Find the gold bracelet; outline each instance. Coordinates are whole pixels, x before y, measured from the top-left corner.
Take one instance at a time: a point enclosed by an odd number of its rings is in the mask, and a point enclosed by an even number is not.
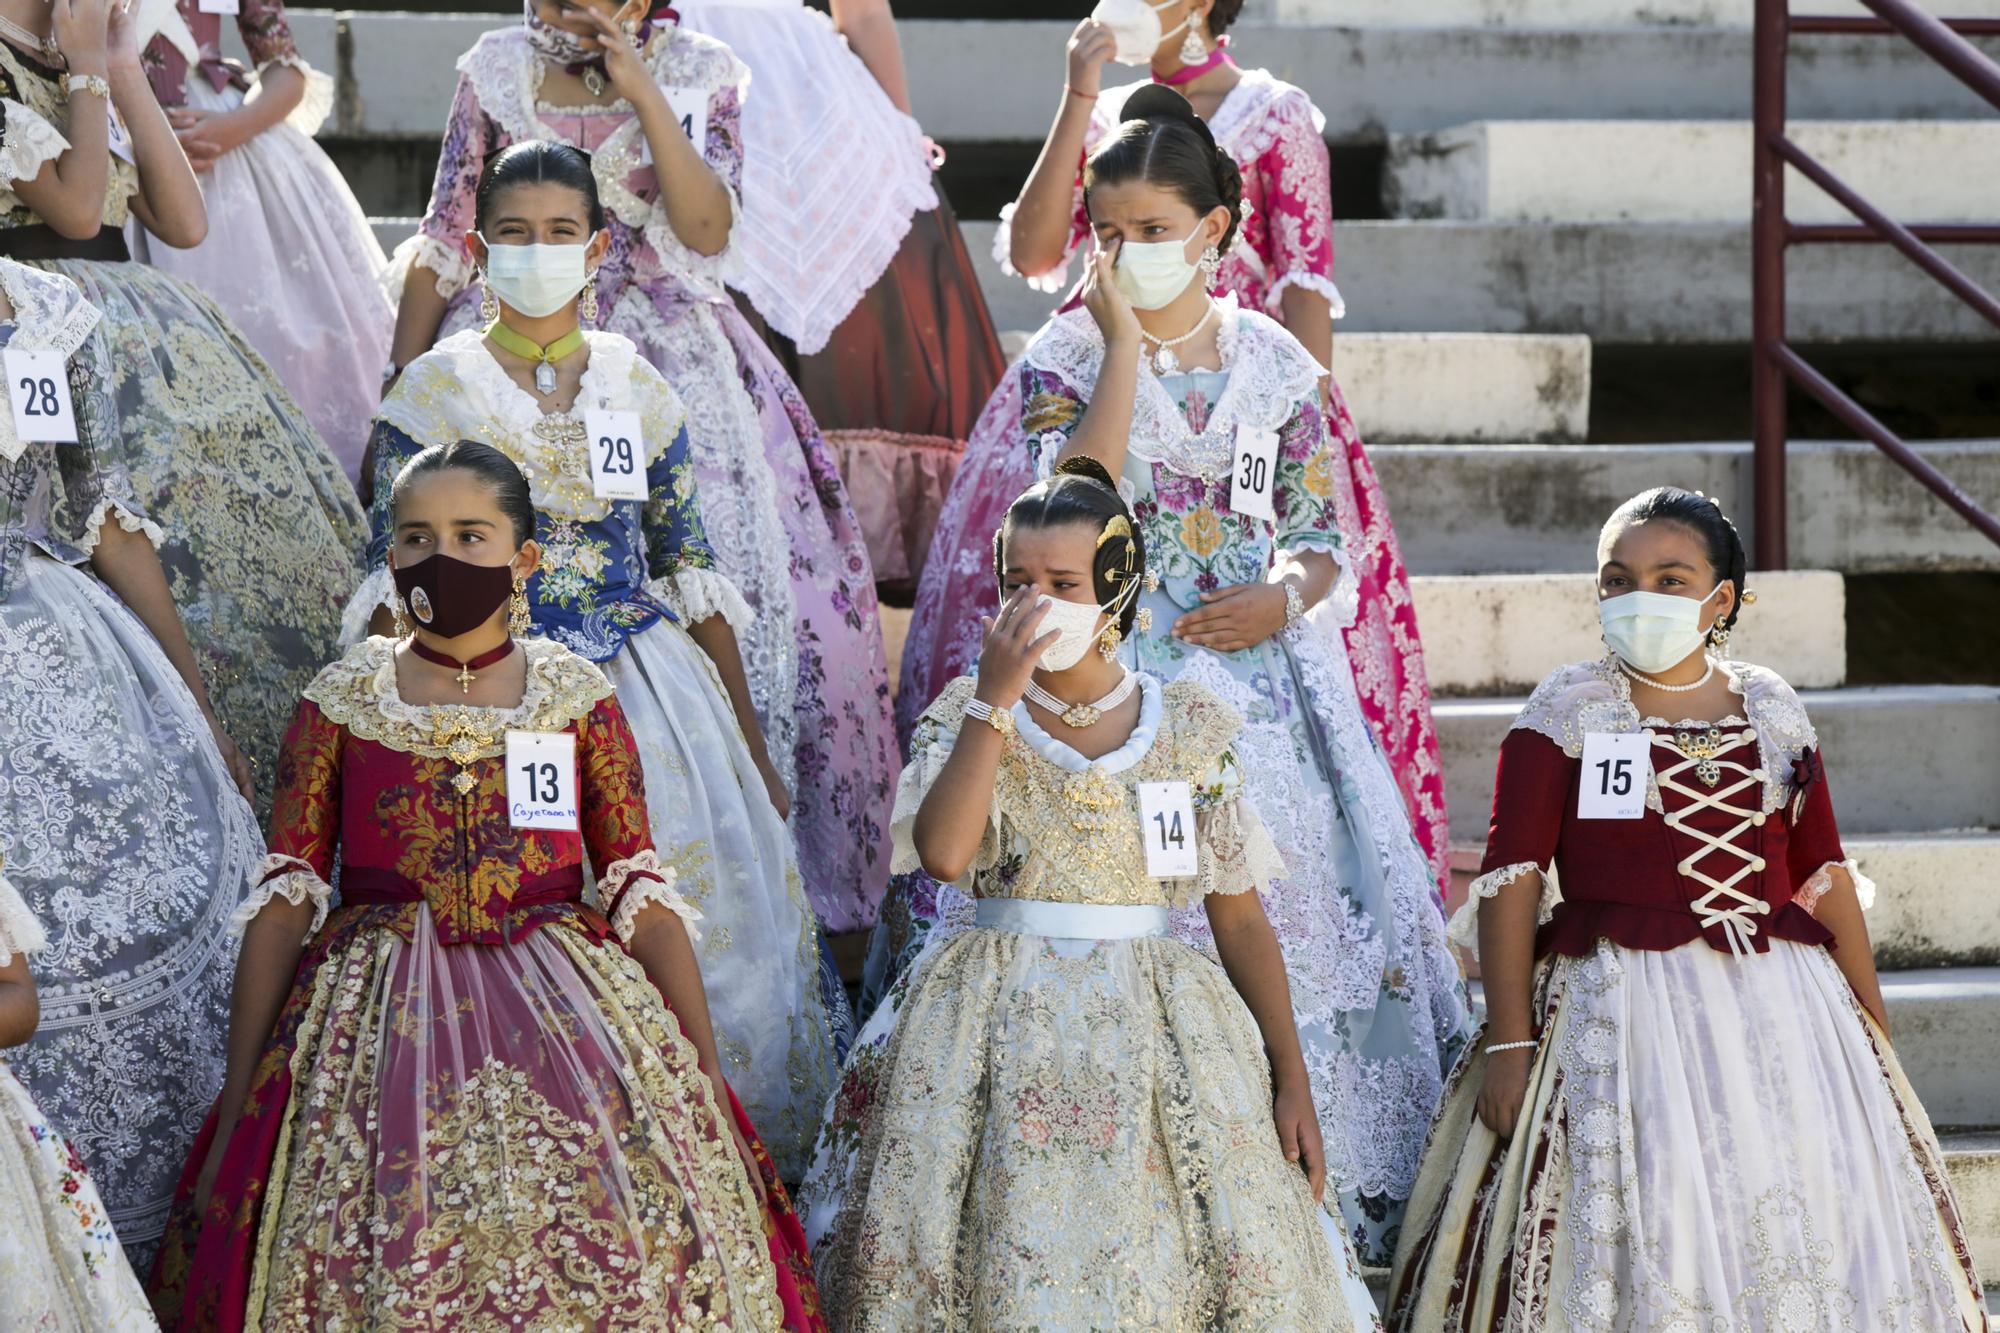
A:
[[[102,76],[89,74],[65,74],[62,78],[63,89],[66,95],[72,97],[79,91],[93,94],[107,101],[111,101],[112,91],[108,80]]]

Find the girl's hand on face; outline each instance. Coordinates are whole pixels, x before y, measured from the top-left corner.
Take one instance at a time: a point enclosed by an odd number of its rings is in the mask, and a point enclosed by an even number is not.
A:
[[[106,40],[109,64],[114,68],[137,69],[140,63],[137,35],[136,15],[130,0],[108,0],[108,9]]]
[[[1127,297],[1117,287],[1114,277],[1116,259],[1121,242],[1115,240],[1110,248],[1097,248],[1092,251],[1081,298],[1084,306],[1097,325],[1108,346],[1136,347],[1141,341],[1141,330],[1136,313]]]
[[[1307,1175],[1312,1195],[1316,1203],[1324,1202],[1326,1170],[1321,1132],[1308,1087],[1301,1081],[1277,1088],[1274,1095],[1274,1116],[1281,1146],[1288,1161],[1302,1165]]]
[[[1101,92],[1101,74],[1103,67],[1116,53],[1116,40],[1110,29],[1091,17],[1086,17],[1076,27],[1068,40],[1066,54],[1066,81],[1069,88],[1081,96],[1095,97]]]
[[[1476,1104],[1477,1113],[1481,1121],[1504,1141],[1511,1140],[1524,1102],[1534,1050],[1515,1049],[1488,1056],[1486,1068]]]
[[[584,40],[594,40],[604,55],[607,79],[615,92],[626,101],[635,103],[649,93],[663,97],[635,42],[635,36],[625,32],[622,22],[639,20],[625,17],[639,13],[635,7],[627,6],[620,9],[618,18],[608,17],[596,8],[584,8],[580,11],[592,25],[595,35]]]
[[[1037,632],[1048,610],[1038,603],[1041,595],[1032,585],[1023,585],[1006,599],[996,617],[980,617],[985,636],[980,656],[976,698],[994,708],[1011,708],[1022,696],[1043,651],[1059,637],[1055,631]]]
[[[1283,585],[1266,583],[1237,585],[1201,594],[1202,608],[1182,614],[1172,625],[1172,636],[1189,644],[1229,653],[1257,645],[1284,627],[1286,600]]]
[[[108,67],[108,23],[115,0],[52,0],[52,33],[73,73],[102,75]]]

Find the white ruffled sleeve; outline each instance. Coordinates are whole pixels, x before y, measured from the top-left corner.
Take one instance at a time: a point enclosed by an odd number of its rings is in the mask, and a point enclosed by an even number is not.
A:
[[[754,623],[754,613],[733,582],[725,575],[710,569],[682,567],[667,576],[651,580],[647,586],[648,592],[671,609],[684,624],[691,625],[719,614],[734,631],[742,633]]]
[[[1266,294],[1264,302],[1266,312],[1274,318],[1280,318],[1282,314],[1282,298],[1287,288],[1296,287],[1319,294],[1328,301],[1331,319],[1341,320],[1347,314],[1343,296],[1333,280],[1323,275],[1306,270],[1296,270],[1284,274],[1273,283]]]
[[[629,943],[634,933],[638,915],[646,907],[656,905],[664,907],[681,918],[691,939],[700,941],[701,935],[696,925],[704,916],[677,892],[677,871],[659,863],[655,850],[647,848],[608,867],[599,884],[599,899],[610,906],[609,922],[621,942]]]
[[[315,136],[324,125],[335,105],[335,86],[331,76],[315,69],[301,56],[294,51],[264,61],[255,68],[256,79],[261,82],[265,72],[274,66],[295,68],[302,75],[305,85],[300,101],[286,117],[284,122],[308,137]]]
[[[275,853],[266,856],[260,867],[260,880],[232,915],[229,925],[231,936],[240,939],[250,924],[274,899],[281,898],[294,905],[312,904],[315,911],[307,934],[316,933],[327,920],[332,889],[304,859]]]
[[[46,932],[25,901],[4,875],[0,873],[0,966],[7,966],[17,956],[31,955],[47,946]]]
[[[1012,222],[1018,207],[1018,200],[1003,205],[992,245],[992,256],[999,269],[1008,276],[1023,279],[1033,291],[1054,295],[1062,292],[1070,285],[1070,265],[1078,244],[1074,232],[1066,241],[1060,263],[1042,274],[1033,276],[1024,275],[1014,266],[1011,256],[1011,242]],[[1082,206],[1080,182],[1076,192],[1076,205],[1079,210]]]
[[[1287,874],[1286,865],[1257,809],[1247,795],[1242,770],[1232,751],[1223,753],[1203,782],[1197,821],[1198,870],[1187,906],[1210,894],[1232,895],[1262,889]]]
[[[392,306],[399,306],[407,276],[411,267],[422,267],[433,273],[438,294],[447,301],[471,284],[476,274],[476,269],[468,254],[462,248],[449,245],[419,231],[397,245],[383,271],[382,282]]]
[[[4,113],[4,135],[0,135],[0,189],[10,189],[14,182],[33,180],[45,164],[61,156],[71,146],[64,136],[46,119],[28,107],[12,99],[0,98],[0,113]]]
[[[1541,872],[1543,885],[1537,912],[1537,926],[1551,921],[1555,909],[1562,901],[1554,863],[1545,868],[1533,862],[1521,862],[1502,867],[1477,878],[1472,882],[1467,900],[1451,917],[1447,931],[1450,942],[1476,953],[1478,948],[1478,929],[1477,914],[1480,903],[1496,896],[1505,888],[1531,872]]]
[[[1872,910],[1877,896],[1877,887],[1874,881],[1862,871],[1855,859],[1850,858],[1837,862],[1829,862],[1822,866],[1802,884],[1795,894],[1794,901],[1809,913],[1816,915],[1819,902],[1833,887],[1832,871],[1837,868],[1845,871],[1853,883],[1860,906],[1865,911]]]
[[[86,527],[77,544],[85,552],[95,551],[101,539],[103,525],[107,519],[115,516],[118,527],[124,531],[143,533],[156,549],[164,544],[164,533],[160,526],[148,518],[136,508],[116,498],[107,498],[87,520]]]

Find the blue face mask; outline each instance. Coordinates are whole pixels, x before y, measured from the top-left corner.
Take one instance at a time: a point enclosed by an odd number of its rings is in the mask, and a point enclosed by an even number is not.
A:
[[[1601,628],[1606,643],[1626,664],[1642,672],[1661,672],[1684,660],[1700,649],[1707,635],[1700,625],[1702,609],[1721,588],[1721,584],[1700,600],[1639,590],[1599,602]]]

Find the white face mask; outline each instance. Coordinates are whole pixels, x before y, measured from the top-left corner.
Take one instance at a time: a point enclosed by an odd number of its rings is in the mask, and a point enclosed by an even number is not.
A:
[[[1138,243],[1127,241],[1120,245],[1114,271],[1114,283],[1137,310],[1158,310],[1170,304],[1183,293],[1200,272],[1199,264],[1189,262],[1186,257],[1187,244],[1200,232],[1198,225],[1196,231],[1177,241]]]
[[[1059,636],[1043,650],[1039,663],[1041,669],[1052,672],[1065,671],[1080,662],[1099,633],[1103,610],[1096,604],[1065,601],[1042,595],[1039,604],[1048,608],[1038,628],[1041,635],[1055,630]]]
[[[1642,672],[1658,672],[1676,665],[1700,649],[1706,636],[1700,625],[1701,610],[1720,588],[1700,600],[1640,590],[1600,601],[1600,620],[1604,638],[1614,653],[1630,666]]]
[[[578,296],[588,277],[586,262],[587,243],[561,244],[496,245],[486,241],[482,234],[479,238],[488,246],[484,280],[497,298],[511,308],[533,319],[554,314]]]
[[[1164,30],[1158,11],[1170,6],[1175,0],[1162,0],[1157,4],[1150,4],[1145,0],[1098,0],[1091,17],[1113,33],[1115,41],[1114,61],[1135,66],[1148,64],[1159,47],[1166,39],[1181,32],[1187,25],[1186,17],[1171,30]]]

